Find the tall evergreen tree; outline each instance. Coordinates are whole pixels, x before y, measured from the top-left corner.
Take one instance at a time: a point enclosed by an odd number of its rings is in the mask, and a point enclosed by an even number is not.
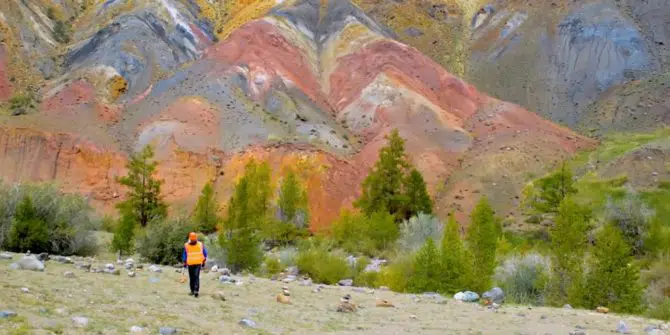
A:
[[[244,175],[236,185],[235,192],[229,203],[228,210],[228,216],[225,221],[219,240],[222,246],[227,252],[229,265],[233,271],[254,270],[260,265],[262,258],[262,253],[260,249],[260,237],[259,230],[267,223],[271,188],[269,166],[265,162],[261,164],[251,161],[246,165]]]
[[[404,186],[405,199],[407,199],[407,208],[404,214],[404,219],[407,219],[420,213],[428,214],[432,214],[433,208],[432,210],[433,205],[432,201],[427,191],[426,184],[420,172],[414,168],[413,168],[406,178]]]
[[[118,205],[122,216],[130,216],[130,218],[124,218],[121,220],[131,220],[144,227],[151,221],[155,219],[163,219],[167,214],[167,206],[163,201],[161,195],[161,186],[162,182],[154,177],[157,164],[154,160],[154,152],[151,146],[146,146],[143,150],[138,153],[131,155],[130,160],[127,165],[129,175],[118,178],[118,182],[130,189],[127,199]]]
[[[204,233],[210,233],[215,232],[220,221],[220,218],[218,213],[219,207],[215,197],[215,193],[211,183],[208,182],[203,188],[200,196],[197,202],[194,212],[193,219],[197,229]]]
[[[468,232],[467,240],[469,249],[473,257],[473,269],[474,273],[472,290],[483,292],[484,291],[490,289],[491,279],[495,269],[496,252],[497,244],[497,231],[493,208],[491,207],[487,198],[482,198],[477,205],[471,215],[471,223]]]
[[[583,287],[583,263],[587,247],[588,222],[590,215],[588,209],[578,205],[570,198],[565,198],[561,204],[556,219],[556,223],[550,232],[551,241],[552,275],[549,286],[548,299],[550,303],[558,306],[568,303],[575,305],[580,305],[580,298]]]
[[[414,262],[414,268],[411,282],[410,280],[408,289],[412,292],[420,292],[435,291],[439,290],[441,282],[441,277],[439,252],[432,238],[429,238],[416,255]]]
[[[611,224],[606,224],[597,236],[595,246],[586,279],[586,286],[584,300],[586,307],[593,308],[604,305],[614,312],[629,313],[636,313],[642,311],[642,296],[643,290],[639,282],[639,270],[636,265],[632,264],[631,248],[626,242],[620,230]]]
[[[577,193],[577,190],[574,186],[572,171],[563,163],[561,168],[553,173],[534,182],[531,190],[530,201],[530,208],[537,214],[544,214],[557,215],[561,202],[567,197]]]
[[[379,154],[379,158],[373,170],[363,182],[362,187],[362,196],[355,202],[355,206],[368,216],[377,211],[387,211],[396,216],[402,209],[406,201],[402,192],[402,187],[405,176],[405,172],[409,165],[406,158],[405,152],[404,141],[400,136],[397,130],[393,130],[390,134],[385,137],[388,142],[387,146],[381,149]]]
[[[308,216],[308,202],[306,190],[302,186],[299,181],[297,176],[293,170],[289,169],[281,185],[278,204],[281,220],[286,223],[290,223],[295,225],[299,228],[306,228],[308,224],[307,218]]]
[[[442,239],[441,254],[442,284],[441,291],[451,294],[463,290],[467,288],[472,277],[471,261],[469,257],[468,251],[464,246],[459,233],[459,225],[452,212],[444,230],[444,235]]]

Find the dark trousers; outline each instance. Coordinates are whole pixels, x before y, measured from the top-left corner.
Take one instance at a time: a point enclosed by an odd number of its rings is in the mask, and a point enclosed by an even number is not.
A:
[[[201,267],[200,263],[197,265],[189,265],[188,268],[189,277],[189,281],[191,292],[196,293],[200,292],[199,291],[199,278]]]

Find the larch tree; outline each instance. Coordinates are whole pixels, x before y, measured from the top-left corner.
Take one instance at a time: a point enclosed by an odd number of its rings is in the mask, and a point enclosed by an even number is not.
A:
[[[477,205],[471,214],[471,222],[467,236],[468,248],[473,257],[473,268],[474,274],[472,284],[472,290],[482,292],[490,289],[491,279],[495,269],[496,253],[498,234],[494,212],[487,198],[482,198]]]

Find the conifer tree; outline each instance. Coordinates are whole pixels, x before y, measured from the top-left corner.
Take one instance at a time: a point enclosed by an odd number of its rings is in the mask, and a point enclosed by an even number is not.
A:
[[[281,185],[278,202],[278,206],[280,211],[281,220],[286,223],[290,223],[299,228],[306,228],[308,224],[307,215],[308,217],[308,202],[306,190],[302,186],[299,181],[297,176],[293,170],[289,169]]]
[[[627,313],[636,313],[642,310],[642,296],[643,290],[639,282],[639,270],[636,265],[632,264],[631,248],[626,242],[620,230],[612,224],[606,224],[597,235],[596,242],[586,279],[586,288],[584,292],[585,307],[594,308],[598,306],[605,306],[614,312]]]
[[[404,188],[405,198],[407,201],[407,208],[403,219],[407,219],[420,213],[428,214],[432,214],[433,208],[432,201],[427,191],[426,184],[420,172],[414,168],[410,172],[405,181]]]
[[[215,232],[220,221],[220,218],[218,214],[219,206],[216,200],[214,190],[211,183],[206,183],[201,192],[194,211],[193,219],[197,229],[203,233],[210,233]]]
[[[397,130],[393,130],[390,134],[385,137],[388,142],[387,146],[381,149],[379,153],[379,158],[372,171],[363,182],[362,187],[362,196],[355,202],[355,206],[368,216],[377,211],[386,211],[393,215],[398,215],[403,208],[406,202],[402,189],[403,182],[405,179],[406,170],[410,167],[405,154],[404,141],[400,136]]]
[[[408,289],[412,292],[420,292],[435,291],[439,290],[441,282],[441,273],[439,251],[431,237],[430,237],[418,252],[415,258],[412,279],[409,283]]]
[[[235,192],[229,203],[228,210],[228,216],[225,221],[219,240],[221,245],[227,252],[229,265],[233,271],[254,270],[260,265],[262,258],[262,253],[260,249],[260,238],[259,231],[268,220],[269,198],[271,189],[269,167],[265,162],[261,164],[251,161],[245,168],[245,174],[236,185]]]
[[[131,255],[135,250],[135,229],[137,225],[129,203],[118,207],[121,215],[117,224],[116,225],[111,246],[113,251],[117,251],[122,255]]]
[[[453,213],[451,213],[444,231],[440,254],[441,255],[442,283],[441,291],[451,294],[465,289],[469,286],[469,282],[472,278],[471,260],[469,258],[468,252],[464,246],[459,233],[459,225],[455,218]]]
[[[144,227],[151,221],[155,219],[163,219],[167,214],[167,206],[163,201],[161,195],[161,181],[154,178],[157,163],[153,160],[154,152],[151,146],[146,146],[143,150],[138,153],[131,155],[130,160],[127,165],[128,171],[128,175],[118,179],[118,182],[130,189],[127,199],[118,205],[122,216],[131,216],[121,220],[131,220],[143,227]]]
[[[494,212],[487,198],[482,198],[477,205],[471,215],[471,222],[467,235],[468,248],[473,257],[473,270],[474,274],[472,283],[472,290],[482,292],[490,289],[491,279],[495,269],[496,252],[497,244],[497,234],[496,221],[494,216]]]
[[[558,306],[568,303],[579,306],[583,287],[583,263],[587,246],[588,221],[590,216],[588,209],[578,205],[570,198],[566,198],[562,202],[557,215],[555,226],[550,230],[551,243],[552,275],[549,285],[548,299],[550,303]]]
[[[544,214],[557,215],[561,202],[567,197],[577,193],[572,176],[572,171],[563,163],[561,168],[553,173],[534,182],[530,198],[530,206],[533,211],[538,214]]]

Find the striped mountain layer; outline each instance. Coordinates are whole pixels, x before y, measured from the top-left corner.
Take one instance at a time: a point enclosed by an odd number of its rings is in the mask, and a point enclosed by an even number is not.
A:
[[[196,2],[168,0],[138,1],[111,0],[101,3],[91,2],[90,9],[73,20],[73,41],[61,48],[62,61],[39,90],[41,100],[33,113],[0,117],[0,171],[5,181],[54,180],[66,190],[86,194],[97,207],[109,210],[126,192],[114,180],[123,173],[128,154],[148,144],[156,146],[160,176],[165,182],[165,198],[176,204],[191,205],[206,182],[213,180],[222,203],[227,199],[246,162],[253,158],[270,161],[277,182],[288,167],[297,169],[307,184],[313,228],[323,228],[359,195],[359,185],[376,160],[385,135],[397,128],[405,139],[410,159],[425,176],[441,216],[453,210],[463,219],[482,195],[491,197],[501,216],[514,216],[522,187],[529,174],[541,174],[579,149],[592,147],[595,143],[514,104],[487,96],[414,48],[398,41],[393,31],[379,24],[349,1],[286,1],[261,8],[264,15],[236,25],[229,32],[208,20]],[[21,0],[9,2],[32,10],[25,17],[41,21],[40,6]],[[118,9],[98,31],[85,22],[93,17],[103,17],[114,8]],[[6,60],[17,51],[5,45]],[[0,84],[9,94],[21,88]],[[0,65],[0,76],[8,71]]]

